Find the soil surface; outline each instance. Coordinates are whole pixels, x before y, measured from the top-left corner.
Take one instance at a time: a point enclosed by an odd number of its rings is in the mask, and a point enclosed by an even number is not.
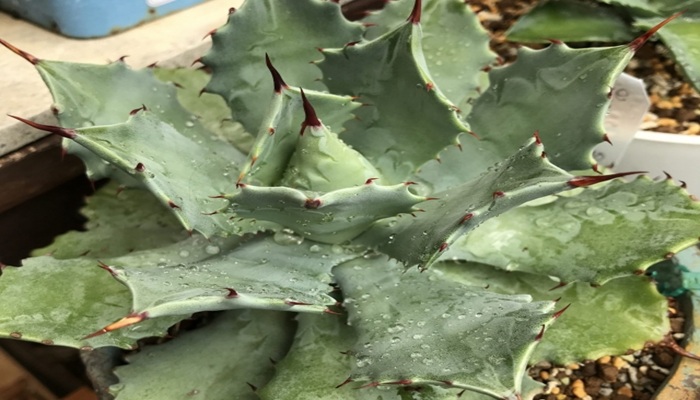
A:
[[[629,74],[641,79],[645,82],[652,106],[644,119],[641,129],[662,132],[692,135],[700,135],[700,94],[687,82],[671,57],[668,49],[660,41],[651,41],[643,46],[637,53],[625,71]],[[508,42],[505,37],[505,32],[519,17],[537,4],[539,0],[470,0],[469,4],[477,12],[482,23],[492,34],[491,46],[507,63],[515,59],[519,44]],[[593,45],[611,45],[600,43],[576,43],[571,47],[587,47]],[[531,47],[543,47],[538,44],[532,44]]]

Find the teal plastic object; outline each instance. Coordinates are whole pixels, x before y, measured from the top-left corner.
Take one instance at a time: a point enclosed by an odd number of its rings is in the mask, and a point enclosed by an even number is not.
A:
[[[646,273],[656,282],[657,288],[661,294],[671,297],[678,297],[689,291],[694,292],[694,296],[700,296],[700,248],[697,246],[693,246],[678,253],[671,259],[663,261],[652,266],[647,269]]]
[[[117,33],[142,23],[202,2],[207,0],[57,0],[0,0],[0,10],[29,21],[65,36],[77,38],[90,38],[106,36]]]

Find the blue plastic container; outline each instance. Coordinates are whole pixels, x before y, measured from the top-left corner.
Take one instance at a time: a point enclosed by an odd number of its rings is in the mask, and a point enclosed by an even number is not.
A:
[[[77,38],[89,38],[106,36],[120,32],[134,26],[184,8],[206,1],[207,0],[0,0],[0,11],[4,11],[66,36]]]

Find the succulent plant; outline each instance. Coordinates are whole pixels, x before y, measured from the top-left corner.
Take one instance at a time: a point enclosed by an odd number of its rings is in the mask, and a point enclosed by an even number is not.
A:
[[[700,91],[700,52],[698,52],[698,37],[700,37],[700,1],[694,0],[681,1],[671,0],[598,0],[594,2],[575,0],[543,0],[527,14],[522,17],[507,33],[509,40],[528,42],[545,42],[549,39],[554,38],[571,42],[623,42],[632,39],[637,29],[649,29],[661,18],[677,13],[683,13],[659,33],[660,40],[667,46],[678,65],[695,89]]]
[[[212,33],[213,47],[201,60],[206,69],[132,69],[120,61],[102,66],[41,60],[3,41],[5,46],[33,63],[51,90],[59,126],[25,123],[65,138],[67,150],[84,158],[91,180],[111,179],[86,204],[87,232],[68,232],[17,267],[5,267],[0,283],[0,336],[87,349],[114,347],[133,350],[116,373],[120,381],[110,389],[117,399],[444,399],[469,390],[469,398],[529,399],[541,387],[526,376],[527,363],[543,359],[569,361],[620,353],[660,338],[668,331],[664,299],[642,272],[649,266],[698,240],[700,206],[672,179],[622,181],[623,174],[602,175],[592,163],[591,149],[606,138],[602,128],[610,88],[626,63],[659,26],[624,46],[574,50],[557,41],[544,50],[522,49],[515,63],[500,67],[488,47],[488,37],[466,3],[458,0],[396,1],[359,23],[346,20],[336,2],[317,0],[249,0],[238,10],[231,10],[227,24]],[[143,337],[164,336],[197,312],[214,312],[211,322],[157,346],[138,345]],[[602,311],[611,318],[603,326],[598,321]]]

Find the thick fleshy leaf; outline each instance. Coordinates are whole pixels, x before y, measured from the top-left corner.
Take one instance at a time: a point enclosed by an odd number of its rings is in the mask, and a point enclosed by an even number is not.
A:
[[[528,144],[502,163],[495,165],[478,177],[466,183],[434,194],[438,199],[420,204],[424,212],[416,214],[416,218],[389,219],[377,222],[368,232],[359,238],[360,242],[376,247],[382,252],[402,262],[408,267],[418,264],[422,268],[426,268],[432,263],[460,236],[472,230],[485,221],[525,202],[572,188],[569,182],[572,176],[551,164],[543,154],[543,145],[533,138]]]
[[[438,176],[455,174],[449,171],[477,171],[503,159],[514,151],[533,132],[538,131],[547,147],[547,154],[555,165],[567,170],[586,170],[593,164],[592,149],[604,139],[603,121],[609,101],[608,94],[616,79],[632,56],[632,50],[627,45],[609,48],[572,49],[563,44],[553,44],[544,50],[520,49],[516,62],[507,66],[493,69],[489,74],[490,86],[475,102],[467,120],[481,140],[463,144],[466,155],[462,157],[450,157],[441,155],[443,165],[430,175],[424,170],[426,180],[433,181]],[[472,158],[480,161],[476,168]],[[473,177],[472,172],[462,179]]]
[[[599,0],[600,2],[617,6],[621,7],[647,11],[648,12],[652,12],[657,11],[657,6],[653,4],[655,0]]]
[[[427,198],[411,193],[408,188],[410,183],[387,186],[378,185],[369,181],[362,185],[325,193],[308,192],[287,187],[258,187],[250,185],[241,185],[235,193],[226,196],[230,202],[230,211],[244,217],[274,222],[290,228],[306,237],[325,243],[341,243],[355,237],[364,231],[376,221],[385,218],[416,211],[414,206]]]
[[[289,163],[296,150],[301,134],[304,130],[299,128],[305,123],[305,108],[300,89],[291,88],[277,81],[277,71],[270,66],[275,78],[275,85],[279,85],[279,91],[275,91],[268,110],[260,127],[254,143],[239,177],[237,182],[242,183],[267,186],[279,183],[285,172],[290,168]],[[344,123],[354,117],[352,111],[359,107],[360,103],[354,102],[351,96],[338,96],[326,93],[306,90],[305,97],[316,113],[333,132],[342,132]],[[315,154],[303,154],[301,158],[312,157]]]
[[[580,281],[601,284],[613,278],[638,273],[653,264],[697,241],[700,230],[700,204],[690,198],[686,191],[667,180],[656,182],[642,177],[631,182],[614,181],[599,188],[586,189],[576,195],[564,196],[546,204],[520,207],[488,221],[469,235],[460,240],[443,256],[447,259],[457,259],[481,262],[509,270],[525,271],[559,278],[565,282]]]
[[[360,97],[360,100],[370,105],[357,110],[358,119],[346,124],[347,130],[341,138],[371,161],[389,183],[397,183],[407,178],[423,163],[436,157],[437,153],[449,144],[456,144],[457,134],[468,131],[468,127],[459,120],[455,107],[442,93],[429,74],[421,47],[421,28],[419,24],[406,22],[394,30],[370,42],[364,42],[338,49],[323,49],[325,59],[318,64],[324,75],[323,79],[331,91]]]
[[[460,136],[461,148],[450,146],[439,154],[440,163],[426,162],[413,179],[433,187],[435,191],[441,191],[473,179],[484,169],[504,159],[517,150],[517,146],[525,141],[529,135],[537,131],[547,146],[547,155],[554,164],[566,170],[587,170],[593,165],[592,149],[604,139],[603,121],[609,100],[607,96],[617,77],[633,54],[628,46],[596,49],[572,49],[563,44],[555,44],[543,50],[521,49],[516,62],[505,67],[493,69],[489,75],[491,83],[489,88],[475,103],[467,119],[480,139],[464,135]],[[583,105],[580,100],[583,95],[587,100]]]
[[[443,262],[434,267],[450,278],[465,284],[488,286],[488,290],[503,294],[527,294],[539,301],[558,299],[558,304],[571,306],[547,331],[532,357],[533,361],[548,360],[564,365],[589,359],[596,359],[605,355],[623,354],[630,349],[637,350],[643,348],[646,342],[661,340],[670,329],[667,314],[668,302],[646,277],[632,276],[612,280],[599,287],[592,287],[588,284],[581,282],[559,287],[556,281],[546,276],[514,271],[504,271],[484,264]]]
[[[676,12],[685,11],[690,14],[695,14],[700,12],[700,4],[693,0],[686,0],[682,1],[676,0],[599,0],[601,2],[617,6],[624,9],[629,12],[632,16],[640,18],[655,16],[665,18]]]
[[[200,311],[212,311],[245,308],[271,309],[289,311],[322,312],[336,301],[329,297],[330,269],[341,262],[357,257],[357,254],[338,247],[304,242],[301,237],[280,232],[271,237],[260,237],[237,246],[222,247],[212,243],[203,248],[205,257],[194,258],[186,248],[177,253],[178,245],[163,250],[164,257],[155,265],[140,265],[136,254],[129,259],[121,258],[108,265],[111,273],[131,290],[133,299],[132,312],[121,321],[106,327],[105,331],[116,329],[128,321],[134,323],[148,318],[171,315],[187,315]],[[152,253],[145,253],[152,259]]]
[[[145,265],[157,265],[169,252],[163,250],[137,251],[179,242],[171,252],[186,252],[196,259],[203,258],[210,243],[198,238],[187,239],[177,220],[148,192],[128,189],[117,195],[117,183],[110,183],[88,199],[88,205],[82,209],[88,219],[86,232],[70,232],[58,237],[53,244],[43,249],[35,250],[35,254],[51,254],[57,258],[39,257],[24,260],[24,267],[7,269],[0,280],[0,299],[8,307],[3,307],[0,319],[1,335],[48,343],[77,347],[117,346],[127,348],[135,345],[136,340],[144,337],[164,335],[166,329],[180,319],[171,317],[154,319],[135,327],[130,327],[109,335],[85,339],[86,334],[129,313],[132,301],[128,289],[111,278],[100,266],[104,262],[119,263],[108,258],[136,252],[115,260],[138,261]],[[31,282],[32,287],[27,287],[26,282]]]
[[[485,88],[487,80],[486,73],[481,70],[495,61],[496,56],[489,48],[489,37],[476,16],[470,9],[469,3],[459,0],[430,0],[422,2],[421,25],[423,34],[421,43],[426,65],[436,84],[442,91],[462,112],[467,113],[470,108],[470,99],[478,97],[479,89]],[[368,27],[365,37],[372,40],[388,32],[397,25],[404,22],[410,13],[414,2],[410,0],[390,1],[381,11],[364,18],[363,22],[376,25]]]
[[[630,41],[636,36],[622,14],[617,13],[609,7],[603,7],[595,3],[584,2],[577,0],[560,0],[541,3],[525,15],[520,17],[516,23],[505,33],[509,40],[532,43],[537,42],[545,42],[551,39],[555,39],[567,42],[585,41],[590,42],[617,42]]]
[[[296,147],[280,185],[309,191],[328,192],[363,184],[368,181],[374,180],[376,185],[381,183],[380,175],[373,165],[359,153],[346,144],[333,132],[329,130],[319,121],[319,126],[309,126],[304,129],[305,133],[298,139]]]
[[[230,110],[224,100],[217,95],[201,91],[210,79],[210,75],[203,70],[187,68],[170,68],[154,67],[154,73],[157,78],[165,82],[172,82],[176,87],[177,99],[182,106],[194,115],[204,128],[211,132],[216,133],[219,137],[224,138],[232,145],[244,153],[249,152],[253,139],[251,133],[247,132],[240,123],[231,121]]]
[[[26,122],[38,128],[67,137],[139,181],[153,193],[165,207],[169,207],[185,228],[189,230],[196,230],[207,236],[230,233],[241,233],[252,228],[245,224],[233,225],[225,215],[215,213],[226,206],[225,200],[210,198],[215,194],[224,192],[233,185],[231,176],[237,176],[237,159],[232,159],[228,146],[209,147],[184,135],[170,123],[163,122],[157,110],[151,111],[141,110],[124,123],[112,125],[73,129],[63,129]]]
[[[650,10],[654,8],[658,9],[661,16],[665,18],[676,12],[684,11],[684,15],[686,14],[692,15],[700,13],[700,3],[692,0],[679,1],[673,0],[647,0],[652,7]],[[627,1],[635,1],[633,0],[624,0]],[[613,0],[617,2],[621,0]]]
[[[111,182],[86,199],[87,205],[81,209],[81,213],[88,218],[84,231],[71,231],[59,236],[48,246],[33,251],[33,256],[50,255],[57,259],[67,259],[88,256],[93,259],[117,257],[130,252],[155,248],[175,243],[187,239],[187,234],[182,228],[178,220],[148,192],[144,190],[134,189],[121,190],[116,182]]]
[[[250,132],[256,132],[263,121],[271,96],[267,88],[271,88],[269,74],[265,68],[265,53],[269,54],[290,85],[322,90],[324,85],[319,81],[320,71],[309,62],[319,59],[317,48],[338,47],[361,39],[363,29],[361,25],[344,19],[336,3],[318,0],[298,0],[293,2],[269,0],[256,1],[246,1],[240,9],[231,14],[227,23],[212,34],[213,49],[201,59],[213,72],[212,78],[206,87],[207,91],[219,94],[225,99],[232,111],[234,120],[238,121]]]
[[[294,343],[285,358],[276,364],[276,375],[259,393],[262,400],[305,400],[309,399],[342,400],[454,400],[461,390],[429,385],[417,387],[396,387],[385,385],[374,387],[360,387],[361,383],[344,382],[350,376],[353,366],[357,363],[349,352],[356,340],[354,330],[346,324],[344,318],[333,317],[305,313],[297,315],[298,327]],[[523,399],[530,400],[536,392],[541,392],[542,385],[527,378],[523,381]],[[459,397],[471,400],[489,400],[493,397],[474,392],[470,392]]]
[[[169,342],[155,346],[146,346],[137,353],[127,356],[128,364],[117,368],[115,372],[121,382],[109,388],[118,400],[151,400],[200,398],[210,400],[228,400],[232,399],[255,400],[259,398],[253,388],[263,386],[274,373],[274,366],[271,360],[280,360],[290,346],[294,326],[289,313],[247,310],[243,311],[229,311],[218,316],[209,324],[193,331],[183,333]]]
[[[116,62],[106,65],[80,64],[40,60],[35,66],[51,91],[60,124],[65,127],[72,128],[117,124],[126,121],[131,111],[144,105],[165,120],[188,139],[230,160],[240,160],[244,156],[232,146],[221,146],[222,139],[208,131],[198,122],[196,117],[178,103],[175,86],[158,80],[150,69],[132,70],[124,62]],[[69,142],[68,149],[82,158],[87,164],[89,177],[94,180],[106,177],[115,177],[130,185],[138,184],[129,175],[121,172],[111,164],[107,164],[89,150]]]
[[[401,399],[396,393],[396,388],[369,388],[358,390],[352,385],[347,385],[337,388],[350,374],[354,360],[352,356],[346,353],[353,345],[356,339],[354,331],[345,323],[345,319],[337,316],[306,314],[297,315],[298,327],[295,339],[289,352],[281,362],[277,363],[277,371],[274,377],[259,393],[262,400],[275,400],[279,399],[292,400],[320,399],[327,400],[397,400]]]
[[[88,339],[83,338],[97,327],[105,325],[128,313],[131,301],[128,290],[100,269],[96,260],[84,258],[67,260],[57,260],[50,257],[37,257],[24,260],[22,268],[6,267],[0,278],[0,301],[3,305],[0,309],[0,336],[37,342],[81,348],[112,346],[131,349],[139,338],[165,335],[167,328],[177,322],[180,318],[158,318],[136,327],[129,327],[114,334]]]
[[[413,270],[401,273],[402,267],[383,256],[372,258],[359,258],[336,267],[333,271],[345,296],[344,302],[349,314],[349,322],[357,331],[357,341],[352,350],[357,359],[352,378],[369,382],[373,385],[399,385],[432,384],[473,390],[501,399],[517,399],[520,395],[528,359],[546,325],[550,323],[554,301],[532,302],[530,296],[501,295],[475,286],[469,286],[444,278],[440,273],[430,270],[423,273]]]

